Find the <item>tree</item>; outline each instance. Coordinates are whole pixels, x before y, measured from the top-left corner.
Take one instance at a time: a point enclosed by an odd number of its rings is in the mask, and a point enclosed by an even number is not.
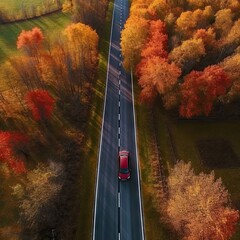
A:
[[[215,15],[215,21],[214,25],[215,29],[219,32],[220,36],[226,36],[230,30],[233,24],[233,20],[232,19],[233,15],[231,11],[231,9],[220,9]]]
[[[145,19],[140,17],[134,16],[130,16],[127,21],[125,25],[124,29],[121,34],[121,48],[124,59],[124,63],[123,63],[126,69],[129,70],[133,67],[140,61],[140,57],[141,51],[146,41],[147,36],[148,32],[148,21]]]
[[[29,141],[28,137],[25,135],[20,133],[14,132],[0,131],[0,161],[7,164],[10,169],[15,173],[18,174],[25,173],[26,169],[23,156],[25,157],[28,155],[26,147]]]
[[[153,16],[155,16],[155,15],[162,20],[164,20],[164,19],[167,14],[169,10],[169,5],[168,5],[166,0],[154,0],[149,4],[148,8],[148,12]]]
[[[201,57],[205,55],[205,51],[204,44],[202,39],[191,39],[189,40],[183,41],[181,45],[173,49],[169,55],[169,59],[174,62],[177,66],[182,68],[183,69],[191,69],[191,68],[195,63],[199,61]]]
[[[51,96],[46,90],[37,89],[37,90],[30,91],[29,90],[25,96],[25,100],[27,104],[27,105],[31,112],[33,117],[36,121],[41,121],[49,119],[53,111],[55,101]]]
[[[232,85],[227,95],[228,99],[227,100],[229,101],[240,98],[240,53],[238,53],[225,59],[221,64],[221,66],[225,71],[228,75],[232,81]]]
[[[49,210],[53,211],[54,207],[54,199],[56,199],[62,187],[62,185],[57,179],[61,172],[55,170],[48,166],[41,164],[37,168],[33,170],[28,172],[26,176],[26,181],[24,181],[20,184],[13,186],[13,195],[17,196],[20,202],[20,206],[21,214],[23,221],[26,225],[39,231],[38,226],[42,224],[47,225],[45,222],[47,222],[49,227],[51,224],[51,220],[49,217]]]
[[[44,37],[42,31],[37,27],[36,27],[29,31],[22,30],[22,31],[19,35],[17,41],[17,48],[19,49],[23,49],[31,56],[36,56],[43,41]]]
[[[215,12],[216,12],[221,9],[229,8],[233,11],[238,11],[240,7],[240,4],[238,0],[187,0],[189,3],[191,7],[196,8],[203,8],[203,7],[211,5],[213,8]]]
[[[97,51],[99,38],[97,33],[90,27],[84,24],[80,23],[72,23],[64,30],[64,34],[65,34],[68,40],[68,45],[70,49],[70,53],[72,54],[72,59],[75,66],[79,66],[84,67],[84,65],[89,65],[98,63],[97,62]]]
[[[184,77],[184,82],[181,87],[181,96],[180,115],[184,117],[189,118],[196,116],[202,115],[208,116],[212,108],[214,101],[216,101],[219,96],[225,95],[230,86],[232,81],[221,67],[214,65],[206,68],[202,71],[193,71],[189,74]]]
[[[212,16],[213,18],[213,14],[211,6],[208,6],[203,10],[198,9],[194,11],[190,11],[182,12],[180,16],[177,20],[176,23],[178,27],[184,34],[186,32],[191,35],[193,30],[206,27],[208,25],[211,18]]]
[[[216,44],[216,35],[213,28],[208,28],[210,29],[205,30],[207,29],[198,29],[194,35],[193,38],[196,39],[201,39],[203,41],[205,49],[211,50]]]
[[[81,22],[92,27],[93,28],[99,30],[99,29],[102,25],[104,22],[105,17],[108,4],[108,0],[87,0],[89,1],[81,0],[72,0],[73,4],[73,14],[74,22]]]
[[[176,84],[179,76],[180,76],[181,72],[181,71],[174,63],[170,64],[165,59],[155,56],[142,61],[137,67],[137,71],[139,78],[139,84],[143,90],[142,91],[141,96],[143,100],[150,101],[156,96],[156,92],[157,92],[161,95],[163,95],[171,91]]]
[[[207,174],[201,173],[197,176],[192,169],[190,163],[185,164],[182,160],[171,169],[168,180],[169,197],[167,201],[166,214],[169,221],[175,230],[182,234],[184,239],[189,240],[200,240],[204,239],[213,240],[219,239],[224,240],[230,239],[236,229],[239,218],[239,212],[231,207],[229,199],[229,194],[223,185],[221,179],[215,179],[214,173]]]
[[[167,58],[168,54],[167,50],[167,46],[168,36],[166,32],[166,27],[164,23],[160,20],[156,20],[158,21],[150,21],[149,28],[149,35],[146,44],[145,44],[141,53],[141,57],[146,59],[147,58],[155,56],[158,56],[163,58]]]
[[[72,13],[73,11],[73,1],[71,0],[65,0],[63,4],[62,5],[62,9],[63,13],[68,13],[68,12]]]
[[[226,35],[225,43],[232,44],[239,44],[240,40],[240,20],[238,20],[234,22],[234,24],[230,30],[227,36]]]

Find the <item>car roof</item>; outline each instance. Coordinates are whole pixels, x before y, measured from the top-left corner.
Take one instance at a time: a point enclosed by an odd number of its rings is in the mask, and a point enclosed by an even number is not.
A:
[[[119,159],[120,163],[118,164],[120,164],[120,168],[128,168],[128,155],[120,155],[120,161]]]

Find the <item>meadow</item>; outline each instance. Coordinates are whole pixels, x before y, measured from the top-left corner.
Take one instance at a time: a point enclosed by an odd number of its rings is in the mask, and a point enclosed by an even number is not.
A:
[[[24,19],[42,15],[53,11],[59,9],[64,1],[65,0],[22,0],[18,1],[14,0],[4,0],[0,1],[0,19],[11,21],[22,19]]]

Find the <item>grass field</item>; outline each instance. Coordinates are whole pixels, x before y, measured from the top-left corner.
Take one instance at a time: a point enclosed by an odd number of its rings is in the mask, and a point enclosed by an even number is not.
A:
[[[16,46],[17,37],[22,30],[29,30],[33,28],[34,27],[39,27],[43,32],[46,37],[48,37],[52,36],[57,32],[62,29],[68,24],[71,22],[70,16],[69,14],[59,13],[55,13],[48,16],[40,17],[36,19],[26,21],[18,23],[0,25],[0,63],[7,59],[9,57],[18,53]]]
[[[178,120],[171,117],[162,109],[158,108],[156,111],[155,121],[158,131],[158,141],[162,154],[162,158],[164,159],[165,165],[169,167],[173,165],[172,151],[167,126],[170,130],[172,137],[173,143],[175,146],[178,159],[182,159],[186,162],[191,161],[192,165],[196,172],[202,171],[207,172],[214,170],[217,178],[222,177],[223,183],[229,191],[231,195],[231,199],[234,206],[240,209],[240,194],[239,190],[240,184],[240,177],[239,173],[240,169],[239,165],[240,153],[240,120],[234,120]],[[199,142],[204,143],[203,147],[210,152],[205,152],[205,155],[201,155],[201,149],[199,152]],[[240,226],[238,230],[231,240],[238,240],[240,237]],[[219,157],[218,162],[214,158],[210,164],[210,158],[213,154]],[[235,160],[230,162],[229,156],[225,156],[227,151]],[[207,157],[206,158],[208,162],[204,162],[203,156]]]
[[[5,16],[11,20],[18,19],[20,19],[28,17],[39,16],[47,12],[53,11],[54,10],[58,8],[58,5],[56,0],[1,0],[0,3],[0,7],[1,13],[4,17]],[[61,5],[64,1],[65,0],[60,0]]]
[[[91,114],[87,130],[86,150],[83,157],[85,161],[84,162],[81,169],[81,178],[79,182],[80,187],[79,188],[78,202],[80,203],[79,221],[77,234],[75,239],[87,240],[91,239],[92,227],[93,211],[95,191],[96,169],[97,169],[98,155],[100,136],[101,126],[102,122],[103,106],[107,69],[108,59],[109,45],[110,33],[112,17],[113,5],[113,1],[110,1],[108,9],[107,16],[104,29],[100,36],[100,56],[98,70],[98,75],[96,83],[94,87],[94,97],[92,105]]]

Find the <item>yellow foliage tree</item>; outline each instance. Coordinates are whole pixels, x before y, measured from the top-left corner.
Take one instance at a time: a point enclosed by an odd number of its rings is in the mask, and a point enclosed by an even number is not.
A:
[[[96,60],[97,49],[98,43],[99,38],[95,30],[93,30],[90,26],[80,23],[72,23],[74,24],[70,24],[64,31],[65,36],[66,35],[69,42],[69,46],[73,55],[73,59],[75,60],[75,65],[78,66],[83,66],[86,64],[90,64],[94,61]]]
[[[230,78],[232,79],[233,83],[229,92],[227,96],[229,101],[233,100],[238,99],[240,98],[240,53],[238,53],[234,55],[227,58],[220,64],[227,73]]]
[[[224,240],[230,239],[236,228],[239,217],[239,212],[231,207],[230,205],[228,192],[223,185],[221,179],[215,180],[215,176],[213,172],[209,174],[200,173],[198,176],[192,170],[190,163],[186,164],[181,161],[174,166],[171,170],[168,178],[169,196],[167,203],[166,211],[170,222],[175,229],[183,235],[183,239],[188,240],[200,240],[204,239],[213,240],[219,239]]]
[[[146,19],[136,16],[132,15],[126,22],[124,30],[122,31],[121,38],[121,48],[124,59],[124,64],[125,68],[129,70],[133,67],[139,62],[142,48],[143,48],[148,32],[148,22]]]
[[[188,11],[181,13],[180,17],[177,19],[176,24],[179,29],[183,32],[191,32],[196,29],[205,27],[209,24],[209,20],[213,15],[212,8],[209,6],[208,6],[203,10],[198,9],[192,12],[193,11]]]
[[[232,21],[233,15],[230,9],[221,9],[223,10],[219,10],[215,15],[215,21],[214,26],[217,31],[219,31],[220,35],[225,37],[230,30],[233,24],[233,19]]]
[[[177,66],[182,68],[186,68],[186,65],[193,64],[199,61],[201,57],[205,55],[205,49],[204,44],[202,39],[191,39],[183,42],[182,45],[179,46],[173,49],[171,53],[169,55],[169,59],[174,62]]]

